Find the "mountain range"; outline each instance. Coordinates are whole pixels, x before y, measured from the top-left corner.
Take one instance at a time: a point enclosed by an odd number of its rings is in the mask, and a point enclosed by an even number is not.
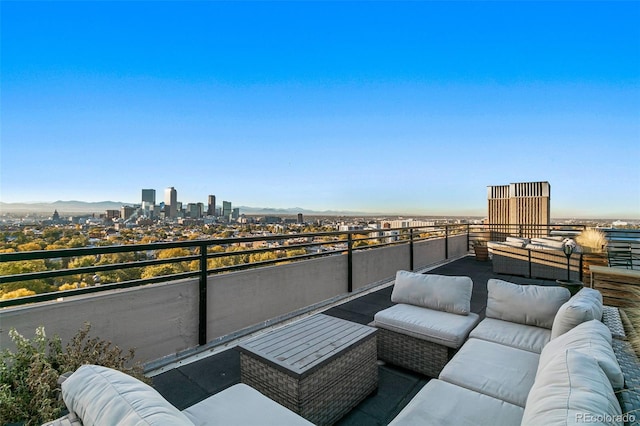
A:
[[[59,200],[51,203],[44,202],[22,203],[10,203],[0,202],[0,213],[33,213],[52,214],[56,209],[59,213],[66,214],[83,214],[92,213],[101,214],[108,210],[119,210],[124,205],[133,205],[133,203],[111,201],[87,202],[74,200],[66,201]],[[345,215],[351,216],[356,215],[374,215],[375,213],[327,210],[325,211],[315,211],[297,207],[287,208],[255,207],[245,206],[238,206],[242,214],[287,215],[296,215],[299,213],[310,215],[330,215],[334,216]]]

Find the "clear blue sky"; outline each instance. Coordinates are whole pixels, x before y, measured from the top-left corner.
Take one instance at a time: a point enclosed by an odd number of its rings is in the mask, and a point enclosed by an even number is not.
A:
[[[205,202],[209,193],[238,205],[421,214],[486,214],[486,186],[516,182],[550,181],[552,217],[640,218],[640,2],[238,2],[1,2],[1,202],[73,200],[139,202],[142,188],[155,188],[161,201],[165,187],[176,186],[179,202]]]

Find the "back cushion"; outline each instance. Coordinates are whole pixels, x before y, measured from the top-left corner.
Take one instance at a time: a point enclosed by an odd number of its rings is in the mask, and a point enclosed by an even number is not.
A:
[[[520,243],[522,247],[523,246],[530,243],[530,239],[526,238],[516,237],[506,237],[506,238],[505,242],[510,243],[508,242],[513,242]]]
[[[122,372],[101,366],[91,365],[83,365],[66,380],[62,384],[62,393],[65,404],[71,413],[75,413],[81,420],[84,426],[103,425],[194,425],[191,421],[181,412],[167,401],[154,389],[142,382]]]
[[[612,337],[608,327],[598,320],[592,320],[580,324],[562,335],[550,341],[544,348],[541,353],[538,368],[538,372],[544,369],[546,364],[550,363],[552,359],[568,349],[574,349],[587,354],[593,357],[609,379],[614,389],[622,389],[624,385],[624,377],[612,347]]]
[[[489,279],[487,283],[488,296],[486,312],[486,317],[551,329],[553,324],[554,318],[560,306],[569,300],[570,294],[568,289],[557,286],[520,285],[496,279]]]
[[[544,370],[538,372],[534,384],[529,393],[523,414],[522,425],[528,425],[563,426],[577,424],[622,424],[621,408],[615,394],[607,377],[601,369],[594,358],[577,350],[568,349],[560,353],[545,366]],[[593,419],[612,419],[606,421]]]
[[[397,271],[396,279],[391,298],[392,302],[408,304],[456,314],[467,315],[470,311],[470,303],[473,285],[471,278],[460,276],[447,276],[431,274],[419,274],[406,271]]]
[[[553,323],[551,335],[551,339],[558,337],[581,323],[595,319],[600,321],[602,317],[603,307],[602,296],[599,291],[589,288],[582,288],[577,294],[559,308]]]

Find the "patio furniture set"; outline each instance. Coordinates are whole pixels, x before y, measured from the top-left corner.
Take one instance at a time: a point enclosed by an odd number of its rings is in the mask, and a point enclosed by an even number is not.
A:
[[[422,274],[398,271],[392,295],[394,306],[377,313],[372,324],[366,326],[320,314],[311,316],[240,344],[241,382],[180,412],[151,387],[118,371],[96,366],[83,366],[62,383],[62,395],[70,414],[51,424],[198,424],[287,425],[332,424],[377,389],[378,359],[433,377],[391,423],[395,425],[413,424],[464,425],[560,424],[601,421],[612,425],[635,419],[633,410],[638,408],[633,387],[638,385],[631,373],[637,371],[637,359],[628,352],[616,308],[603,307],[601,294],[596,290],[586,287],[572,297],[566,288],[551,286],[525,286],[489,279],[486,316],[483,320],[469,309],[473,284],[470,278]]]
[[[498,274],[515,275],[541,279],[560,280],[567,279],[567,258],[563,250],[563,237],[551,237],[530,238],[506,237],[505,242],[490,241],[486,243],[492,260],[493,272]],[[575,252],[569,261],[570,280],[580,280],[581,252]]]

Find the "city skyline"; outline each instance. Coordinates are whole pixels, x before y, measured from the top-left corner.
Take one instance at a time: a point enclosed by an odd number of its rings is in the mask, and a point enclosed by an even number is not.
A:
[[[8,203],[66,200],[134,202],[140,198],[140,188],[157,188],[158,194],[170,185],[179,190],[179,202],[206,202],[209,194],[222,194],[236,205],[422,215],[486,215],[488,185],[546,180],[552,185],[551,214],[555,217],[640,218],[640,29],[640,2],[396,2],[240,2],[3,2],[1,18],[2,59],[1,88],[2,129],[0,201]]]

